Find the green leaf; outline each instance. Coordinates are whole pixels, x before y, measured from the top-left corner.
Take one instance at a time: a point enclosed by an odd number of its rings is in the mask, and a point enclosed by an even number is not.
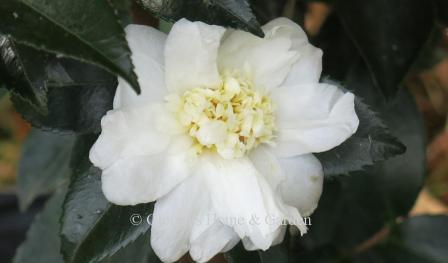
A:
[[[11,98],[18,112],[36,128],[54,131],[87,133],[100,131],[100,120],[105,113],[112,108],[113,98],[117,84],[116,77],[95,66],[70,59],[62,58],[21,45],[6,41],[2,47],[3,53],[8,54],[0,65],[3,65],[3,72],[7,74],[8,86],[11,92]],[[35,98],[39,98],[37,103]]]
[[[335,9],[345,28],[349,35],[356,45],[368,66],[371,72],[376,87],[380,89],[385,96],[389,98],[393,97],[397,92],[399,85],[417,57],[428,38],[434,25],[433,1],[409,0],[372,0],[367,2],[356,0],[338,0],[335,5]]]
[[[45,113],[47,111],[46,106],[46,98],[45,94],[46,90],[45,84],[47,80],[44,66],[49,62],[50,57],[46,54],[42,52],[38,52],[31,48],[18,44],[14,43],[7,36],[0,35],[0,75],[4,81],[8,83],[7,87],[25,98],[40,111]]]
[[[358,129],[355,134],[343,143],[335,148],[326,152],[315,154],[322,164],[324,169],[324,173],[326,177],[330,177],[349,173],[355,171],[362,170],[365,166],[372,165],[377,162],[386,160],[396,155],[402,154],[406,151],[406,147],[395,137],[391,135],[387,127],[377,115],[376,113],[372,111],[368,105],[363,102],[359,97],[355,101],[355,107],[357,115],[360,121]]]
[[[140,90],[130,57],[131,53],[126,41],[124,31],[118,20],[114,10],[106,0],[98,0],[94,1],[86,0],[73,1],[69,0],[11,0],[5,1],[0,6],[0,15],[2,19],[0,26],[0,33],[10,35],[14,40],[32,47],[98,65],[126,79],[138,93]]]
[[[88,152],[97,136],[84,136],[77,142],[77,146],[73,155],[73,160],[74,168],[68,193],[63,206],[63,214],[61,218],[62,225],[61,229],[62,245],[61,250],[64,256],[65,262],[95,262],[108,257],[114,254],[120,249],[131,243],[143,234],[148,233],[149,225],[144,219],[152,212],[152,204],[145,204],[134,206],[116,206],[108,202],[102,194],[100,176],[100,170],[92,166],[88,158]],[[129,221],[132,214],[137,214],[141,215],[143,220],[141,224],[135,226]]]
[[[369,252],[374,254],[378,260],[382,262],[411,263],[445,263],[448,257],[448,216],[443,215],[437,216],[420,216],[408,218],[403,222],[393,227],[386,240],[381,243]],[[358,262],[364,262],[366,256],[373,257],[367,253],[358,258]]]
[[[140,0],[140,3],[147,9],[155,15],[165,20],[174,22],[182,18],[186,18],[193,21],[202,21],[206,23],[233,27],[248,31],[263,38],[264,34],[255,16],[252,12],[248,0],[192,0],[178,1],[164,0],[158,1],[144,0]]]
[[[43,211],[37,215],[35,220],[31,226],[27,233],[26,240],[17,250],[13,262],[16,263],[27,263],[31,261],[34,263],[63,263],[62,256],[59,251],[60,246],[59,231],[59,218],[62,211],[62,205],[65,194],[65,189],[61,189],[57,192],[47,202]]]
[[[22,152],[19,165],[17,183],[19,203],[21,210],[25,210],[33,201],[39,195],[48,193],[58,188],[64,183],[68,181],[70,172],[69,163],[72,150],[74,143],[75,137],[71,135],[59,135],[43,132],[36,130],[32,130],[25,142],[22,148]]]
[[[125,262],[140,263],[161,263],[161,262],[149,246],[150,242],[150,234],[146,234],[141,236],[133,242],[128,245],[122,249],[121,249],[116,253],[112,256],[100,261],[103,263],[121,263]]]

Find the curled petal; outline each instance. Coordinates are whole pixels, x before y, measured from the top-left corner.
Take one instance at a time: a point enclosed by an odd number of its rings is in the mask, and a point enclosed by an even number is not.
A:
[[[199,87],[217,87],[222,84],[217,67],[217,56],[221,38],[226,30],[222,27],[210,25],[200,22],[191,22],[185,19],[182,19],[175,23],[171,30],[166,43],[165,50],[165,72],[166,84],[169,91],[173,92],[182,93],[189,89]]]
[[[324,176],[322,166],[319,160],[311,154],[304,155],[288,158],[283,158],[279,160],[287,179],[280,184],[280,192],[284,202],[297,208],[302,216],[309,216],[316,208],[322,192],[323,182]]]
[[[195,159],[190,150],[191,143],[184,142],[190,138],[179,138],[171,139],[171,146],[161,153],[150,155],[136,156],[125,158],[121,158],[112,165],[102,171],[102,189],[105,196],[110,202],[120,205],[133,205],[151,202],[165,195],[190,175],[194,169]]]
[[[297,59],[299,55],[298,51],[293,49],[294,42],[291,35],[284,34],[284,30],[273,24],[269,24],[264,27],[266,36],[263,39],[243,31],[237,30],[231,31],[224,40],[219,51],[219,68],[222,73],[228,70],[237,70],[240,72],[245,72],[246,77],[252,78],[256,88],[269,90],[278,86],[284,81],[290,70],[292,65]]]
[[[277,108],[277,123],[278,133],[277,144],[273,149],[278,156],[285,157],[289,157],[309,153],[327,151],[339,145],[356,132],[359,122],[354,107],[354,95],[349,92],[345,93],[336,87],[328,84],[311,84],[309,85],[299,85],[279,88],[272,92],[272,97],[276,104]]]

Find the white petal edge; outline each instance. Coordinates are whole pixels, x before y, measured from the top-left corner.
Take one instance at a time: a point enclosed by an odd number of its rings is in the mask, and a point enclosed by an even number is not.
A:
[[[281,183],[279,188],[284,202],[297,208],[302,216],[309,216],[316,208],[322,192],[324,175],[322,166],[319,160],[312,154],[303,155],[289,158],[278,159],[287,179]]]
[[[191,22],[185,19],[181,19],[173,25],[167,39],[164,53],[165,55],[165,71],[166,86],[170,92],[176,92],[181,94],[186,90],[197,87],[217,87],[221,85],[221,79],[217,67],[217,57],[221,39],[225,31],[224,27],[210,25],[200,22]]]
[[[306,231],[302,218],[296,208],[287,205],[283,203],[278,195],[273,192],[268,183],[258,172],[252,164],[249,159],[245,158],[226,160],[213,155],[206,155],[201,158],[199,168],[202,174],[206,174],[207,184],[211,194],[213,207],[219,219],[222,223],[232,227],[241,239],[248,237],[256,248],[265,250],[269,248],[276,237],[273,233],[277,231],[282,225],[284,219],[296,225],[305,233]]]
[[[205,184],[205,181],[201,174],[195,173],[172,191],[157,201],[154,208],[151,233],[151,246],[158,257],[165,262],[175,262],[191,248],[190,242],[200,242],[201,233],[205,232],[214,224],[215,220],[209,220],[203,216],[212,213],[210,197]],[[197,258],[203,257],[199,251],[195,251]],[[207,250],[207,246],[201,249]]]
[[[181,136],[179,136],[171,139],[171,144],[168,149],[160,153],[152,155],[135,156],[127,158],[121,158],[108,168],[103,169],[101,179],[103,192],[107,200],[118,205],[135,205],[141,203],[146,203],[154,201],[166,194],[192,174],[196,163],[196,156],[190,151],[191,139]]]
[[[291,69],[282,85],[287,86],[301,84],[309,84],[318,83],[322,70],[322,59],[323,51],[309,43],[307,35],[301,27],[296,23],[286,18],[281,17],[273,20],[263,26],[263,30],[268,34],[275,34],[278,36],[283,36],[292,40],[293,44],[292,49],[297,51],[299,55],[298,60],[292,65]]]
[[[322,84],[299,85],[295,86],[282,87],[272,92],[271,96],[277,107],[276,119],[278,132],[278,137],[273,150],[277,156],[284,157],[288,157],[310,153],[327,151],[337,146],[343,142],[356,132],[359,124],[359,120],[356,114],[354,104],[354,95],[349,92],[345,93],[334,85],[320,83]]]
[[[253,80],[255,87],[261,90],[269,90],[278,86],[284,81],[290,70],[293,63],[297,60],[299,55],[298,51],[293,49],[293,41],[290,35],[286,35],[275,26],[268,24],[265,38],[261,38],[246,32],[239,30],[230,30],[224,39],[219,51],[218,62],[220,72],[233,71],[235,70],[246,77]]]
[[[132,52],[131,58],[134,65],[139,84],[141,88],[141,93],[139,96],[125,80],[120,77],[118,79],[118,85],[114,99],[113,107],[116,109],[123,107],[141,105],[146,105],[151,102],[157,101],[161,102],[166,92],[164,76],[164,59],[163,55],[166,39],[165,34],[151,27],[140,25],[136,25],[130,24],[125,29],[127,42]]]
[[[109,167],[120,158],[126,158],[134,156],[150,155],[160,153],[168,147],[170,140],[169,136],[158,131],[155,120],[156,120],[158,109],[153,105],[147,105],[149,106],[130,107],[109,111],[101,120],[102,132],[93,146],[90,151],[89,157],[93,164],[101,169],[105,169]]]

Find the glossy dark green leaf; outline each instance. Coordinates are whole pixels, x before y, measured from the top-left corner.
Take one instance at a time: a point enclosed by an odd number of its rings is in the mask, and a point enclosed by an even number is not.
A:
[[[336,180],[327,180],[324,186],[324,191],[316,211],[312,216],[313,225],[301,241],[301,245],[309,249],[318,249],[322,247],[331,246],[342,255],[346,255],[358,244],[374,235],[389,222],[394,222],[396,217],[407,215],[414,203],[423,184],[425,173],[425,155],[426,151],[425,132],[422,119],[413,99],[409,92],[403,89],[391,103],[385,103],[381,95],[372,85],[367,70],[361,65],[357,65],[347,81],[346,86],[353,90],[375,109],[393,134],[406,145],[407,149],[406,153],[370,167],[364,171],[352,173],[347,177],[341,177]]]
[[[48,79],[45,69],[45,65],[49,62],[50,56],[46,53],[37,51],[33,49],[20,44],[15,43],[6,36],[0,35],[0,77],[8,84],[7,86],[10,90],[14,90],[18,94],[27,100],[38,110],[44,113],[47,111],[46,104],[46,83]]]
[[[14,40],[36,48],[101,66],[113,73],[121,76],[129,82],[136,91],[140,90],[130,57],[131,53],[126,41],[124,31],[118,20],[114,10],[106,0],[98,0],[94,1],[86,0],[73,1],[69,0],[7,0],[0,5],[0,15],[2,19],[0,26],[0,33],[10,35]]]
[[[443,215],[437,216],[420,216],[408,218],[403,222],[393,227],[386,240],[381,243],[366,253],[359,256],[356,262],[366,262],[366,257],[375,258],[379,262],[410,263],[443,263],[447,261],[448,257],[448,216]]]
[[[3,58],[0,62],[0,73],[7,83],[7,86],[11,92],[12,98],[18,112],[35,127],[46,130],[64,132],[73,131],[83,133],[100,131],[100,119],[111,107],[117,83],[115,76],[95,66],[70,59],[58,57],[48,53],[36,50],[27,46],[11,41],[7,38],[0,36],[0,51]]]
[[[389,130],[376,113],[372,111],[370,107],[359,98],[355,99],[355,107],[357,115],[360,121],[358,129],[355,134],[343,143],[335,148],[326,152],[315,154],[322,164],[324,169],[324,173],[326,177],[330,177],[349,173],[355,171],[362,170],[365,166],[372,165],[377,162],[386,160],[396,155],[404,154],[406,148],[397,138],[390,134]]]
[[[35,198],[42,194],[48,193],[58,188],[64,183],[68,181],[70,172],[69,165],[72,150],[75,138],[73,135],[60,135],[44,132],[37,130],[32,130],[22,147],[21,157],[19,165],[17,183],[17,188],[20,208],[24,210],[32,203]]]
[[[43,211],[36,216],[35,220],[28,231],[25,242],[18,248],[13,263],[28,263],[31,261],[35,263],[63,263],[62,256],[59,251],[60,246],[59,231],[59,218],[62,211],[62,205],[65,194],[65,189],[61,189],[57,192],[47,202]]]
[[[255,16],[252,12],[248,0],[210,0],[206,1],[200,0],[189,0],[179,1],[163,0],[159,1],[145,0],[140,0],[141,4],[152,13],[161,18],[168,21],[174,22],[182,18],[186,18],[193,21],[202,21],[206,23],[233,27],[245,30],[261,37],[265,35],[264,34]]]
[[[61,249],[65,262],[95,262],[108,257],[114,254],[122,248],[131,243],[143,234],[148,233],[149,225],[145,220],[146,216],[152,212],[152,204],[145,204],[134,206],[116,206],[108,202],[101,191],[100,170],[92,166],[88,158],[88,152],[96,136],[84,136],[77,143],[72,162],[74,166],[68,193],[63,206],[63,214],[61,218],[62,225],[61,230],[62,244]],[[130,223],[130,218],[132,214],[137,214],[141,215],[143,219],[142,223],[136,226]]]
[[[150,236],[151,235],[147,234],[142,235],[133,242],[121,249],[111,257],[105,259],[100,261],[102,263],[122,263],[126,262],[139,263],[161,263],[161,262],[154,253],[150,247]]]
[[[391,97],[395,95],[403,78],[417,57],[421,49],[424,45],[434,25],[433,1],[407,0],[373,0],[369,1],[349,0],[340,0],[336,2],[335,8],[345,28],[361,53],[371,72],[376,87],[380,89],[386,97]]]

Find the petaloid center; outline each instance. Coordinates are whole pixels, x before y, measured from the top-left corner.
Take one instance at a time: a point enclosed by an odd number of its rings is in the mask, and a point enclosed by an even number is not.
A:
[[[273,105],[269,97],[262,95],[255,90],[251,82],[236,76],[228,76],[224,75],[222,78],[222,85],[218,88],[207,88],[199,87],[186,91],[180,98],[176,95],[177,115],[178,120],[195,142],[194,148],[197,154],[201,154],[205,151],[215,151],[221,156],[226,159],[238,158],[243,156],[249,151],[261,143],[271,143],[273,138],[275,129],[274,122],[274,110]]]

